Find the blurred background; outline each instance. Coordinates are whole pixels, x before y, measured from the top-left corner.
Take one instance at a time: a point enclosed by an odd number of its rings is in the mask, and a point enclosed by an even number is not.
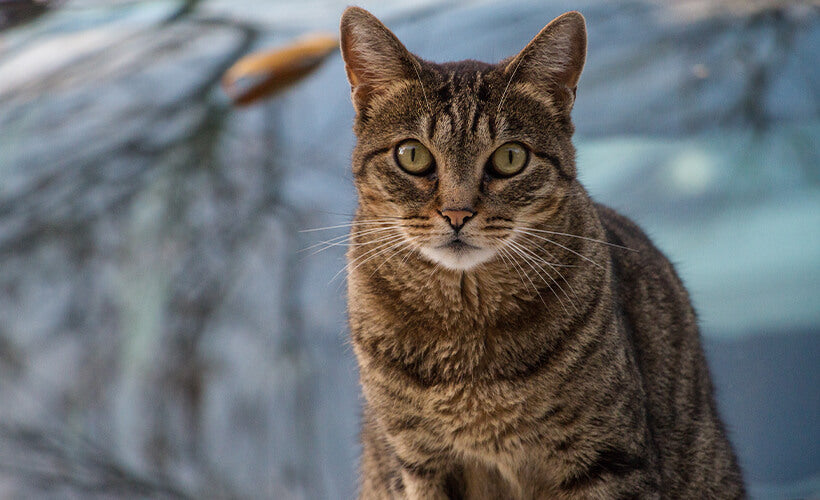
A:
[[[223,72],[244,53],[283,44],[314,30],[334,32],[347,0],[84,0],[42,1],[0,0],[0,498],[214,498],[347,499],[355,497],[359,400],[355,362],[347,340],[343,275],[330,282],[344,264],[342,246],[314,255],[298,251],[346,230],[300,231],[348,222],[356,206],[349,165],[353,113],[340,56],[333,53],[315,73],[264,103],[235,109],[218,86]],[[741,460],[753,499],[820,499],[820,5],[815,1],[737,0],[420,1],[390,0],[360,2],[383,20],[413,52],[433,61],[473,58],[495,62],[518,51],[554,16],[578,8],[588,19],[589,53],[574,112],[580,176],[592,194],[639,222],[677,265],[698,309],[723,415]]]

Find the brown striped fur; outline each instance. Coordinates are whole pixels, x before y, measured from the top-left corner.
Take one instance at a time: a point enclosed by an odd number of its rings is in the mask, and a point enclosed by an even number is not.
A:
[[[387,28],[363,9],[349,8],[341,19],[342,49],[356,110],[353,170],[360,201],[350,241],[348,287],[350,323],[364,396],[360,497],[365,499],[738,498],[745,496],[739,468],[716,411],[709,374],[700,344],[696,317],[686,291],[671,265],[633,222],[590,199],[576,177],[570,113],[585,55],[585,25],[580,13],[568,13],[551,22],[518,56],[495,65],[472,61],[434,65],[410,54]],[[489,175],[487,165],[493,151],[509,140],[523,144],[531,151],[525,170],[507,179]],[[417,139],[432,152],[436,167],[421,177],[408,174],[397,165],[393,150],[405,139]],[[457,235],[469,246],[456,248],[454,232],[439,211],[453,209],[475,212]]]

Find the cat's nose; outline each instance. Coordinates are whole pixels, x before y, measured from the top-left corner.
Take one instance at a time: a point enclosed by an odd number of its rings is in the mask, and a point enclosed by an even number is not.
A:
[[[459,231],[467,221],[475,215],[475,212],[469,209],[445,209],[440,211],[440,213],[448,222],[454,230]]]

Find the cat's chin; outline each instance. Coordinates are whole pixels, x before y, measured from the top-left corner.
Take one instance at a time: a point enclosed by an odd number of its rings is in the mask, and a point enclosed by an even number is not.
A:
[[[495,255],[495,251],[490,248],[483,248],[465,244],[450,244],[438,247],[424,247],[420,249],[421,254],[429,260],[451,270],[464,271],[471,269],[489,260]]]

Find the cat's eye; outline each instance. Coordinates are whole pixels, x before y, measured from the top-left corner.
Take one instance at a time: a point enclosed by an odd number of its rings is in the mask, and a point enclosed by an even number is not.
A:
[[[433,165],[433,157],[429,150],[417,140],[411,139],[399,144],[395,151],[396,160],[402,169],[413,175],[422,175],[427,173]]]
[[[497,176],[504,177],[508,177],[517,174],[523,169],[527,162],[528,158],[528,153],[524,146],[516,142],[508,142],[499,147],[493,154],[491,158],[490,167],[491,173]]]

